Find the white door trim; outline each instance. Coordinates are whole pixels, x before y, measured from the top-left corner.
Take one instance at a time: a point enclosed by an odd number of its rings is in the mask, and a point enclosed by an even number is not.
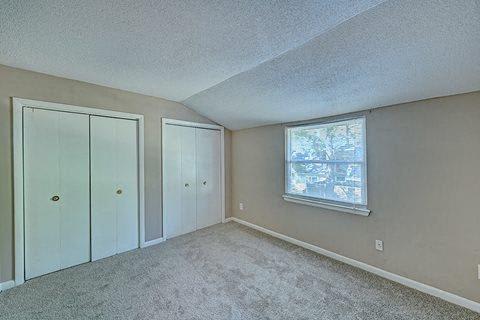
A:
[[[145,243],[145,194],[144,171],[144,119],[143,115],[113,111],[88,107],[83,107],[64,104],[24,99],[14,97],[12,100],[13,104],[13,132],[14,198],[14,237],[15,285],[19,285],[25,282],[24,248],[24,209],[23,204],[24,200],[23,153],[23,108],[28,107],[33,107],[42,109],[85,114],[92,115],[137,120],[138,124],[139,190],[139,247],[143,247]]]
[[[164,191],[166,187],[164,183],[165,180],[163,178],[165,176],[164,167],[164,163],[163,158],[165,153],[164,152],[165,141],[164,140],[164,128],[167,124],[174,125],[190,127],[208,129],[219,130],[221,134],[221,151],[220,149],[221,155],[221,206],[222,222],[226,221],[225,220],[225,148],[224,127],[218,125],[186,121],[166,118],[162,118],[162,129],[161,133],[162,137],[161,141],[162,145],[162,160],[161,158],[162,165],[162,232],[162,238],[167,240],[167,236],[165,233],[166,218],[165,209],[163,198]]]

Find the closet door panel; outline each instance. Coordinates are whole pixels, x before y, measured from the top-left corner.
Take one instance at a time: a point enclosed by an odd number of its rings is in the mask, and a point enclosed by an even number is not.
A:
[[[162,178],[164,182],[163,199],[164,204],[165,224],[163,227],[163,236],[169,238],[182,234],[181,213],[181,198],[184,185],[182,182],[181,163],[181,146],[182,136],[181,131],[182,127],[171,125],[165,125],[162,133],[164,145],[163,147],[164,153],[162,156],[163,160],[163,172],[164,174]]]
[[[25,242],[25,275],[27,279],[58,270],[61,266],[60,247],[60,203],[51,201],[52,196],[60,194],[59,175],[59,115],[49,111],[24,108],[24,178]]]
[[[169,238],[196,230],[196,157],[195,128],[173,125],[165,125],[163,131],[164,155],[163,153],[164,181],[164,204],[166,219],[165,231],[164,236]]]
[[[81,263],[89,261],[89,167],[88,116],[77,114],[29,108],[24,108],[24,152],[25,240],[25,274],[27,279]]]
[[[197,228],[203,228],[221,222],[221,146],[220,131],[216,130],[202,129],[196,129],[197,171]]]
[[[181,135],[181,177],[183,185],[180,204],[181,208],[181,219],[182,233],[188,233],[196,230],[197,222],[196,211],[196,187],[197,183],[196,178],[196,140],[195,135],[196,133],[195,128],[185,127],[180,127]]]
[[[138,232],[139,228],[138,209],[138,161],[137,138],[137,121],[131,120],[115,119],[116,131],[116,150],[115,154],[116,168],[116,183],[117,187],[116,196],[117,228],[117,253],[128,251],[139,247],[139,241]]]
[[[90,122],[91,166],[91,224],[92,260],[96,260],[116,254],[117,228],[116,205],[116,163],[115,159],[116,155],[116,135],[115,120],[110,118],[103,117],[91,116]]]
[[[137,122],[133,120],[120,119],[96,116],[91,116],[91,184],[92,202],[91,206],[92,224],[92,260],[96,260],[133,249],[138,248],[139,244],[138,191],[138,155]]]
[[[90,181],[89,154],[89,116],[85,115],[65,113],[61,113],[60,118],[61,125],[59,129],[60,137],[59,141],[61,151],[59,156],[60,166],[60,200],[61,212],[60,217],[61,229],[61,267],[65,268],[69,267],[90,261],[90,194],[89,185]]]

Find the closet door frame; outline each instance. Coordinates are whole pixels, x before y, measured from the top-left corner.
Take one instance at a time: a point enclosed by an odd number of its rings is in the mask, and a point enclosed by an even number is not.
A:
[[[167,118],[162,118],[162,133],[161,131],[162,139],[162,161],[162,221],[162,235],[163,239],[166,239],[165,228],[167,218],[165,208],[164,195],[164,191],[167,187],[163,178],[165,175],[164,156],[165,152],[164,128],[168,125],[173,125],[196,128],[207,129],[220,130],[220,147],[221,157],[220,161],[221,165],[221,207],[222,223],[226,223],[225,212],[225,152],[224,127],[218,125],[194,122],[173,119]]]
[[[24,130],[23,119],[23,114],[24,108],[34,108],[55,111],[84,114],[89,115],[136,120],[138,124],[138,176],[139,230],[139,241],[140,247],[145,247],[145,194],[144,171],[144,119],[143,115],[114,111],[92,107],[83,107],[64,104],[32,100],[12,97],[13,113],[13,160],[14,206],[14,283],[15,287],[25,282],[24,222],[24,161],[23,157],[24,143],[23,134]]]

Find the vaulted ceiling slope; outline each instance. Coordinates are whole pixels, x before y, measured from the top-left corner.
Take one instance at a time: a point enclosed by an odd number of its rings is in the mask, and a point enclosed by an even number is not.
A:
[[[239,129],[269,124],[308,119],[435,97],[480,90],[480,0],[467,1],[402,0],[386,2],[345,22],[332,30],[317,37],[302,46],[227,80],[188,99],[184,103],[198,112],[232,129]]]
[[[56,0],[0,0],[0,64],[51,74],[179,101],[230,129],[239,129],[268,124],[313,118],[445,95],[480,90],[480,0],[349,0],[301,1],[275,0],[132,1],[87,0],[75,2]]]
[[[177,101],[181,101],[195,94],[306,42],[319,34],[381,2],[380,0],[326,0],[322,1],[306,0],[299,1],[277,0],[188,0],[174,1],[131,0],[123,1],[99,0],[67,1],[60,0],[0,0],[0,63],[8,65],[161,97]]]

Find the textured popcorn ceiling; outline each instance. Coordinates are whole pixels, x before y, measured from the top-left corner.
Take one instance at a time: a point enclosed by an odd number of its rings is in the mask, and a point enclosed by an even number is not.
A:
[[[126,1],[90,0],[75,1],[55,0],[0,0],[0,63],[8,65],[85,81],[181,101],[230,77],[253,67],[309,40],[319,34],[380,2],[376,0],[285,1],[247,0],[236,1],[228,0],[157,1],[133,0]]]
[[[202,114],[232,129],[238,129],[268,124],[313,118],[349,112],[381,106],[470,91],[480,90],[480,0],[458,1],[403,0],[386,2],[345,22],[332,30],[317,37],[304,45],[223,82],[186,100],[185,104]]]
[[[0,0],[0,64],[8,65],[184,102],[189,107],[232,130],[267,124],[332,115],[379,106],[480,89],[480,0],[441,1],[375,0],[285,1],[229,1],[225,0],[183,1],[116,1],[98,0],[68,1],[48,0],[28,1],[22,0],[12,1]]]

